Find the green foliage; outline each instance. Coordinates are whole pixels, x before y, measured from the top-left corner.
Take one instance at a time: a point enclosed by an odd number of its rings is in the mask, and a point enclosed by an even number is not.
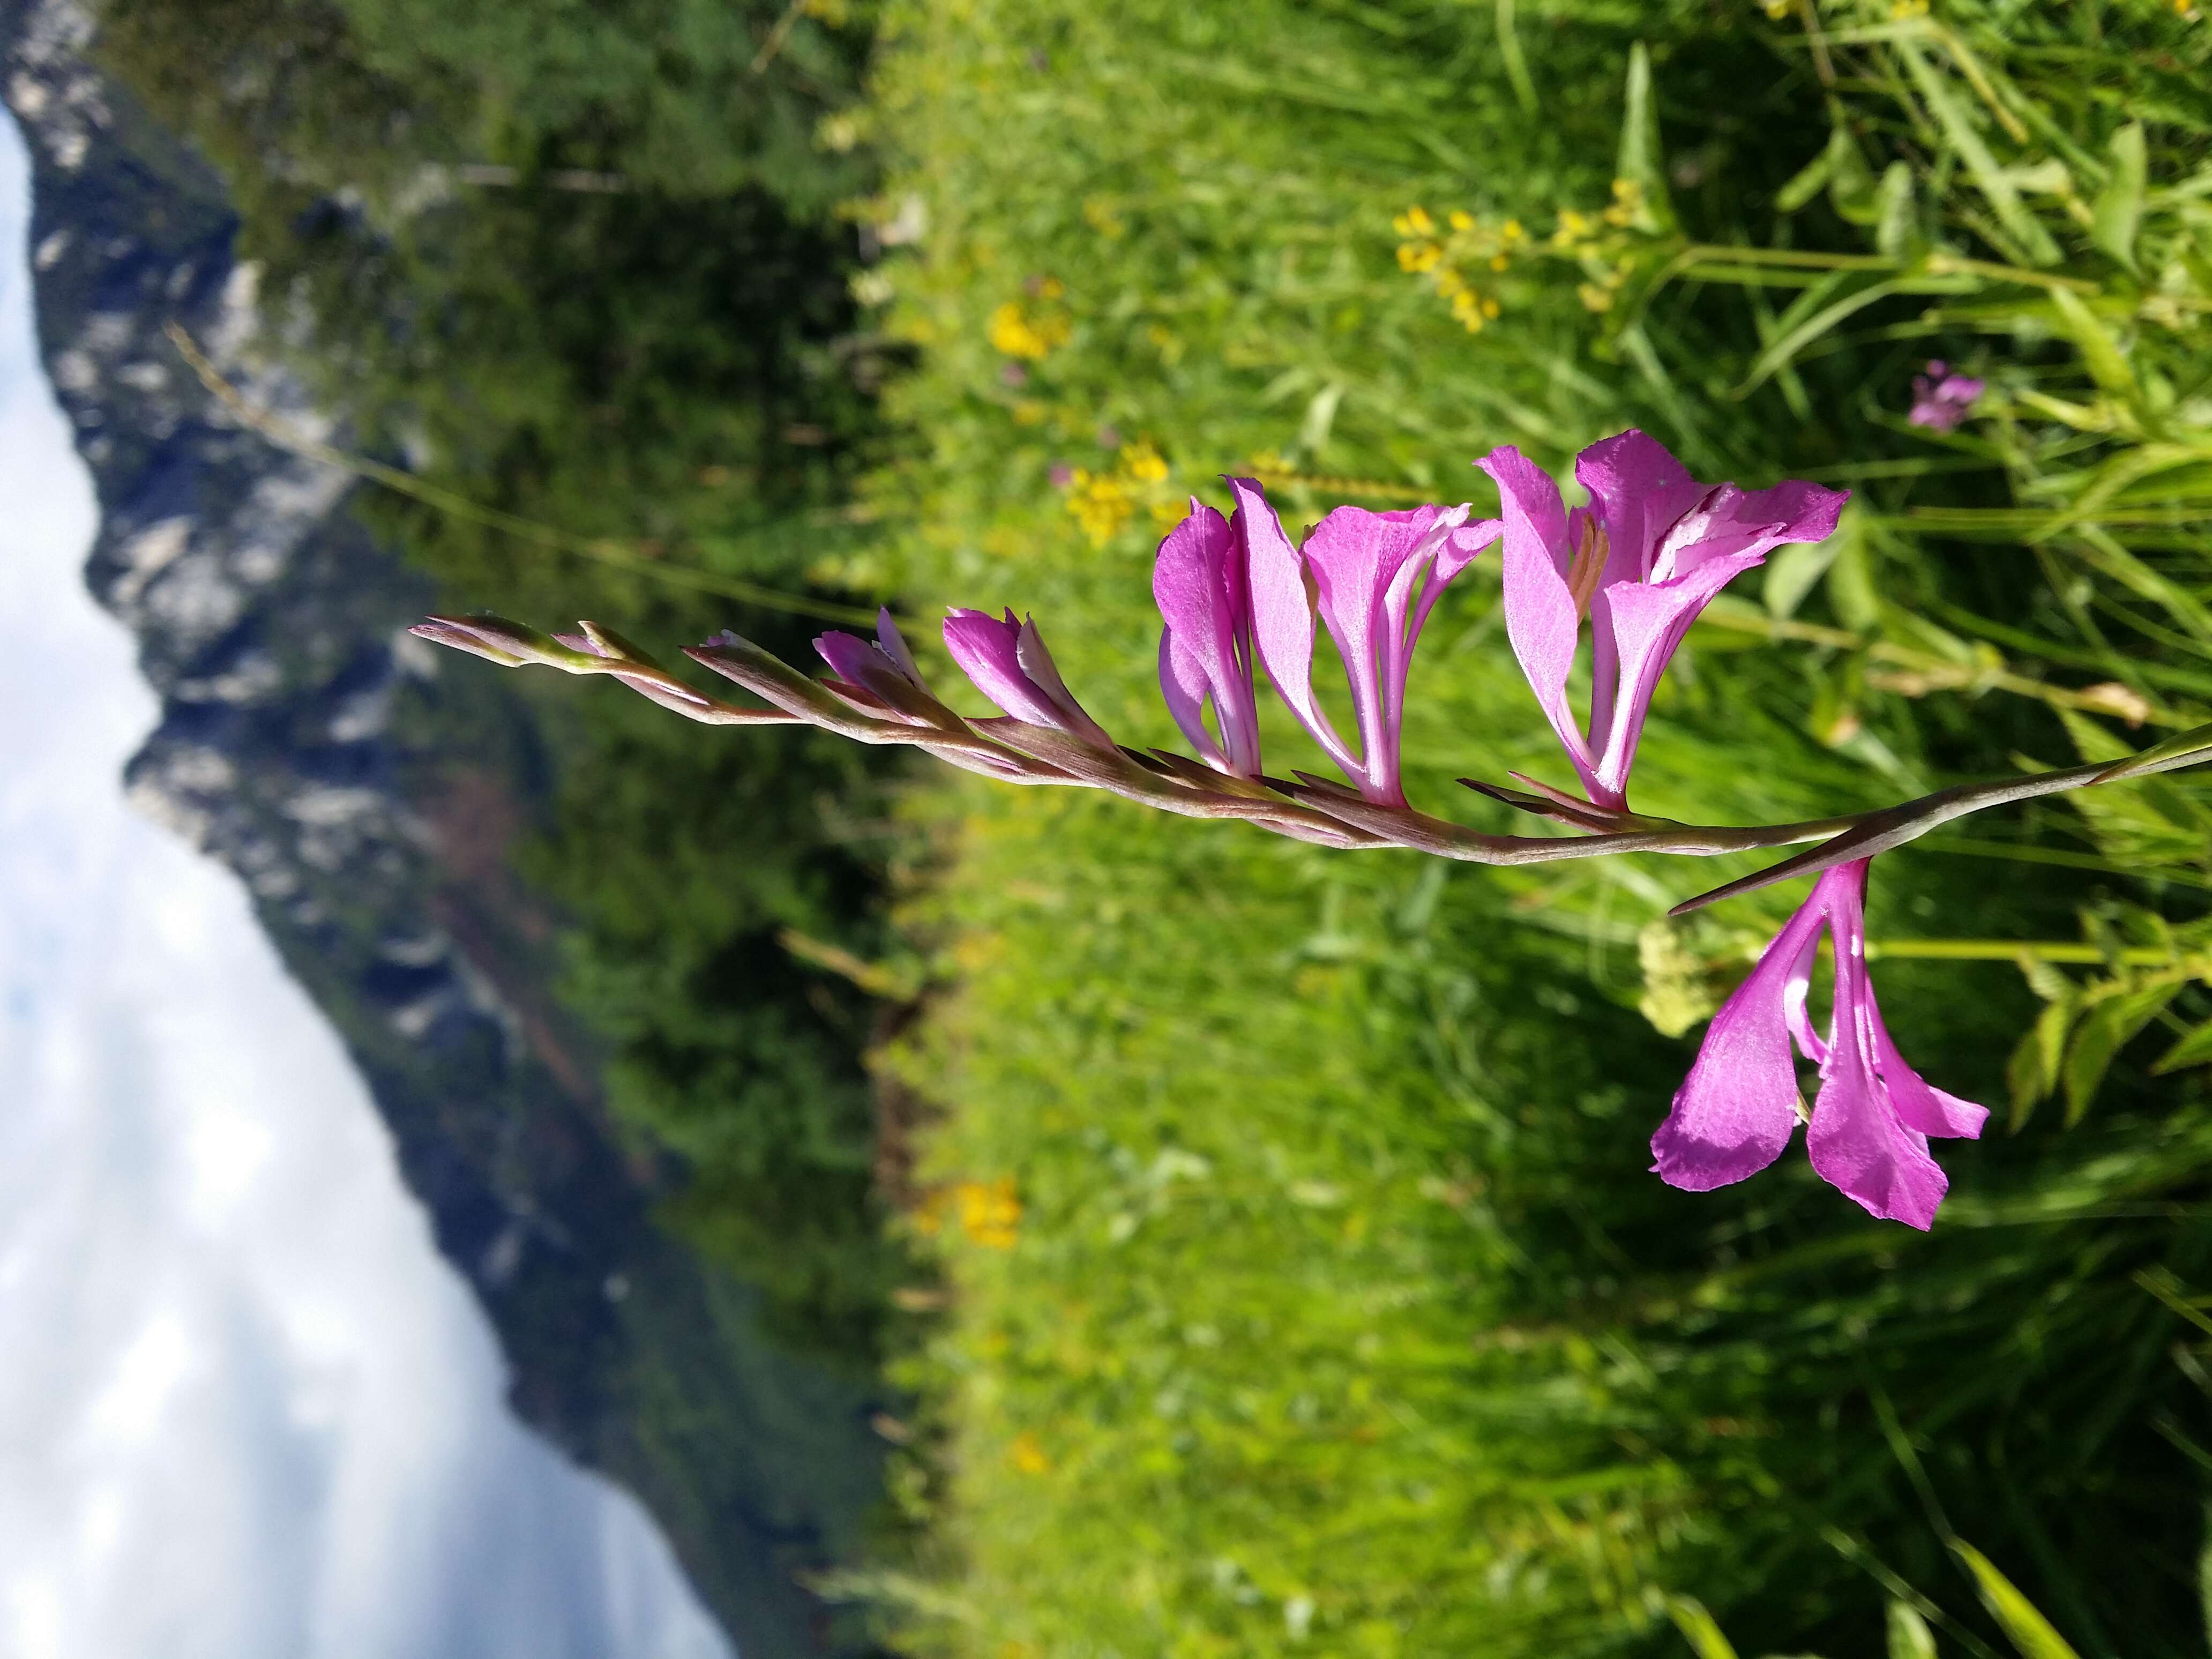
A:
[[[270,164],[237,178],[248,218],[275,225],[271,206],[304,209],[343,191],[404,215],[409,202],[474,168],[481,185],[573,186],[561,173],[608,173],[633,188],[710,199],[762,185],[804,209],[819,210],[866,180],[863,159],[816,144],[818,125],[851,102],[867,46],[866,4],[726,3],[726,0],[533,0],[523,4],[456,7],[422,0],[218,0],[184,9],[162,0],[100,0],[101,49],[140,90],[210,144]]]
[[[1657,1185],[1644,1147],[1692,1051],[1636,1022],[1638,937],[1712,874],[1650,859],[1544,872],[1431,868],[1397,855],[1339,856],[1087,800],[949,783],[939,801],[957,856],[911,922],[942,941],[961,985],[901,1048],[908,1078],[948,1106],[925,1170],[951,1191],[1010,1182],[1022,1208],[1012,1239],[942,1224],[954,1306],[908,1368],[939,1440],[895,1485],[932,1541],[886,1590],[916,1649],[956,1654],[1675,1652],[1665,1596],[1694,1595],[1750,1652],[1994,1650],[2004,1627],[1944,1558],[1954,1516],[2083,1654],[2197,1654],[2202,1477],[2154,1424],[2201,1424],[2197,1330],[2144,1284],[2206,1282],[2212,1109],[2201,1080],[2130,1068],[2114,1021],[2078,1066],[2098,1111],[1941,1151],[1955,1187],[1931,1237],[1870,1224],[1790,1156],[1740,1188],[1691,1196]],[[894,400],[912,445],[874,485],[891,537],[847,561],[850,580],[941,602],[1032,608],[1085,706],[1127,742],[1163,742],[1146,572],[1158,529],[1221,471],[1258,471],[1297,520],[1350,495],[1382,506],[1468,494],[1468,459],[1510,441],[1559,466],[1586,441],[1634,422],[1661,434],[1705,477],[1850,483],[1856,507],[1832,548],[1776,563],[1765,605],[1723,608],[1677,661],[1638,764],[1643,811],[1752,822],[1832,811],[2065,754],[2070,711],[2125,750],[2204,717],[2201,529],[2206,357],[2197,225],[2211,36],[2167,8],[1820,7],[1820,37],[1748,8],[1007,5],[898,8],[878,120],[903,163],[878,210],[927,233],[870,295],[925,359]],[[1875,938],[2046,942],[2123,905],[2179,930],[2202,919],[2201,784],[2125,785],[2111,811],[2163,817],[2163,852],[2114,851],[2073,807],[2036,807],[1881,861]],[[1478,566],[1425,636],[1405,743],[1413,797],[1443,808],[1460,773],[1559,775]],[[1997,964],[1884,958],[1875,971],[1899,1041],[1942,1087],[1989,1100],[2037,1005]],[[1651,949],[1673,1025],[1784,911],[1783,892]],[[1992,382],[1983,412],[1954,434],[1910,428],[1911,376],[1937,355]],[[1268,726],[1271,769],[1302,763],[1287,723]]]

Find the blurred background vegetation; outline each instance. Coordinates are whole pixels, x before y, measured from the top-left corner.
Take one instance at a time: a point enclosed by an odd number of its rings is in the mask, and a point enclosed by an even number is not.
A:
[[[453,595],[544,623],[587,614],[657,644],[732,626],[800,660],[809,625],[698,588],[757,581],[811,602],[1032,608],[1086,706],[1126,742],[1165,742],[1146,571],[1158,532],[1224,470],[1261,472],[1291,514],[1486,495],[1467,462],[1509,441],[1560,469],[1592,438],[1641,424],[1706,477],[1849,484],[1855,507],[1830,544],[1781,556],[1692,634],[1644,745],[1639,807],[1747,823],[1856,809],[1956,780],[2136,749],[2212,706],[2212,21],[2172,0],[1566,0],[726,5],[108,0],[110,59],[234,177],[267,301],[360,443],[482,503],[623,545],[627,563],[563,558],[402,500],[369,505]],[[2202,1654],[2212,1291],[2210,793],[2187,775],[1972,821],[1881,864],[1870,918],[1888,1020],[1930,1079],[1998,1109],[1983,1143],[1943,1148],[1954,1191],[1931,1237],[1868,1220],[1795,1159],[1723,1194],[1677,1194],[1649,1176],[1647,1145],[1709,1012],[1796,896],[1768,892],[1675,926],[1665,908],[1725,873],[1646,858],[1509,873],[1327,852],[1127,807],[903,770],[800,733],[700,733],[630,698],[538,687],[562,737],[558,805],[532,868],[569,912],[570,994],[612,1044],[617,1109],[692,1166],[680,1218],[814,1340],[893,1373],[909,1399],[878,1546],[835,1582],[909,1651],[979,1655],[1778,1652]],[[1414,800],[1489,823],[1458,774],[1562,775],[1478,567],[1427,633],[1406,742]],[[1989,382],[1975,416],[1951,434],[1909,425],[1913,377],[1936,358]]]
[[[599,616],[647,636],[698,637],[732,621],[797,654],[818,623],[732,606],[713,589],[750,580],[806,593],[808,567],[854,532],[843,504],[882,439],[872,394],[884,355],[857,337],[846,278],[856,238],[830,210],[867,179],[861,161],[816,146],[816,124],[854,100],[867,37],[814,19],[700,0],[459,8],[371,0],[120,0],[101,9],[101,55],[164,121],[199,143],[230,179],[272,331],[362,448],[490,507],[623,548],[615,563],[565,556],[388,493],[357,498],[372,521],[438,577],[451,605],[479,607],[514,594],[541,611]],[[757,745],[704,744],[641,703],[539,696],[557,763],[548,823],[524,856],[525,870],[573,919],[562,942],[570,1002],[611,1046],[608,1088],[617,1115],[690,1163],[684,1230],[763,1289],[787,1333],[872,1370],[884,1290],[898,1272],[871,1202],[876,1116],[860,1060],[879,1014],[846,980],[794,967],[776,939],[786,930],[879,954],[878,899],[893,852],[865,758],[833,742],[779,732]],[[666,580],[663,568],[697,572],[707,590]]]

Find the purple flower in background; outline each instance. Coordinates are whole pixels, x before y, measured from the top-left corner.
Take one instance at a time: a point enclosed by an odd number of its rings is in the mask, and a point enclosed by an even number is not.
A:
[[[955,661],[985,696],[1016,720],[1061,732],[1102,748],[1113,749],[1113,740],[1082,708],[1066,687],[1031,619],[1018,622],[1010,609],[1000,618],[974,610],[953,609],[943,626],[944,640]]]
[[[871,641],[838,630],[818,635],[813,644],[835,676],[823,683],[828,689],[863,713],[914,724],[930,724],[922,709],[940,708],[923,682],[910,651],[896,628],[887,607],[879,611],[876,641]]]
[[[1503,580],[1507,634],[1521,665],[1594,805],[1625,811],[1626,787],[1651,697],[1668,661],[1699,612],[1732,577],[1762,562],[1768,549],[1785,542],[1818,542],[1832,533],[1848,494],[1796,480],[1757,491],[1700,483],[1657,441],[1633,428],[1585,448],[1577,460],[1577,477],[1592,496],[1589,506],[1568,511],[1555,481],[1511,447],[1502,447],[1478,463],[1499,485],[1504,520]],[[1593,653],[1591,709],[1587,736],[1575,719],[1565,692],[1584,617],[1589,622]]]
[[[1822,874],[1805,903],[1768,946],[1751,975],[1714,1016],[1696,1061],[1652,1143],[1656,1172],[1674,1187],[1700,1192],[1740,1181],[1771,1164],[1783,1152],[1802,1112],[1791,1044],[1818,1066],[1820,1085],[1808,1121],[1808,1149],[1815,1172],[1875,1216],[1927,1230],[1948,1186],[1929,1152],[1928,1137],[1978,1138],[1987,1109],[1933,1088],[1904,1062],[1881,1018],[1866,965],[1863,902],[1869,860],[1836,866]],[[1830,931],[1835,961],[1833,1012],[1826,1039],[1813,1030],[1807,1006],[1809,976],[1822,927]]]
[[[1401,806],[1400,734],[1411,656],[1416,640],[1442,590],[1499,533],[1497,520],[1468,525],[1466,505],[1374,513],[1344,506],[1331,512],[1299,546],[1293,546],[1256,481],[1229,478],[1237,507],[1232,525],[1243,544],[1257,653],[1278,692],[1320,746],[1370,801]],[[1316,609],[1334,642],[1348,676],[1360,742],[1356,757],[1316,702],[1311,684]]]
[[[1926,372],[1913,380],[1914,401],[1908,416],[1909,423],[1942,432],[1951,432],[1965,420],[1986,387],[1982,379],[1949,372],[1945,362],[1932,359],[1926,364]]]
[[[1253,617],[1239,508],[1236,525],[1193,497],[1190,513],[1159,544],[1153,577],[1153,593],[1164,623],[1160,647],[1159,674],[1164,699],[1180,729],[1205,761],[1219,770],[1248,779],[1260,775],[1261,756],[1255,685]],[[1210,701],[1219,738],[1209,732],[1203,715]]]

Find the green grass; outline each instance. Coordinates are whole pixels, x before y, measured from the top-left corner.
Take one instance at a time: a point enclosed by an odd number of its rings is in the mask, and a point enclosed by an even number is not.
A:
[[[2174,1310],[2212,1279],[2212,1115],[2197,1074],[2150,1078],[2151,1038],[2122,1048],[2088,1115],[1942,1150],[1954,1192],[1931,1238],[1868,1221],[1791,1156],[1742,1188],[1690,1196],[1647,1175],[1645,1143],[1694,1049],[1639,1020],[1638,935],[1720,869],[1644,859],[1537,873],[1444,869],[1400,854],[1335,854],[1103,801],[949,781],[913,804],[945,860],[908,918],[952,985],[893,1060],[945,1109],[927,1166],[940,1183],[1012,1182],[1023,1209],[1012,1248],[935,1215],[956,1296],[908,1362],[930,1436],[897,1487],[920,1533],[890,1616],[919,1650],[979,1655],[1673,1651],[1657,1590],[1695,1594],[1747,1652],[1874,1650],[1891,1593],[1920,1594],[1946,1653],[2001,1643],[1943,1543],[1952,1530],[1990,1553],[2086,1655],[2201,1653],[2202,1332]],[[1126,742],[1170,741],[1152,683],[1152,511],[1249,464],[1479,501],[1468,459],[1507,441],[1561,465],[1583,441],[1642,423],[1711,477],[1848,478],[1861,507],[1826,572],[1792,562],[1738,615],[1826,629],[1817,646],[1706,627],[1676,665],[1638,769],[1639,805],[1725,822],[1839,811],[2075,749],[2039,686],[2131,685],[2154,723],[2203,720],[2206,409],[2204,195],[2174,191],[2206,161],[2205,27],[2163,7],[1941,7],[1956,36],[1837,6],[1821,52],[1752,7],[1045,4],[897,8],[874,118],[897,163],[880,212],[925,207],[920,250],[888,265],[890,325],[924,354],[896,402],[914,447],[873,489],[890,534],[842,573],[915,600],[1033,608],[1079,695]],[[2097,822],[2061,805],[1978,823],[1879,866],[1875,934],[2007,941],[2142,937],[2203,915],[2203,789],[2184,781]],[[1454,775],[1564,772],[1505,651],[1490,580],[1468,577],[1424,640],[1407,746],[1415,802],[1488,823]],[[1674,210],[1582,264],[1522,259],[1495,279],[1501,316],[1471,336],[1426,282],[1400,270],[1392,219],[1415,204],[1551,228],[1556,207],[1601,208],[1640,167]],[[2011,967],[1897,957],[1876,972],[1899,1042],[1938,1083],[2002,1107],[2007,1058],[2039,1004]],[[1988,374],[2001,411],[1945,441],[1904,427],[1910,374],[1930,355]],[[1690,239],[1887,260],[1885,270],[1758,286],[1718,254],[1650,283]],[[1735,973],[1795,895],[1745,900],[1679,936],[1694,981]],[[2136,276],[2112,255],[2112,135],[2131,115],[2149,137]],[[1630,48],[1644,40],[1656,69],[1656,148],[1619,143]],[[1008,306],[1047,349],[1010,376]],[[1310,520],[1340,492],[1289,484],[1285,516]],[[1576,290],[1620,270],[1612,310],[1593,313]],[[2193,986],[2166,1009],[2177,1030],[2209,1011]],[[2144,292],[2176,296],[2172,325],[2144,319]],[[1930,249],[2015,272],[1929,269]]]

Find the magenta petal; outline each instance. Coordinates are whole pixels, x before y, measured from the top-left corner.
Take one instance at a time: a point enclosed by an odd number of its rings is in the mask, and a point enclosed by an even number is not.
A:
[[[1639,429],[1631,429],[1589,446],[1577,458],[1576,477],[1590,493],[1593,510],[1607,533],[1611,550],[1603,580],[1640,580],[1650,574],[1652,555],[1665,533],[1706,494],[1706,487],[1696,481],[1665,447]]]
[[[1486,521],[1489,534],[1467,535],[1467,503],[1422,508],[1423,517],[1406,520],[1410,537],[1377,600],[1380,632],[1378,665],[1382,729],[1379,746],[1370,746],[1364,756],[1367,776],[1364,789],[1370,799],[1402,802],[1401,739],[1412,656],[1420,633],[1442,591],[1498,532],[1498,521]]]
[[[1314,699],[1311,684],[1315,625],[1303,562],[1256,481],[1232,477],[1226,480],[1237,503],[1236,524],[1242,532],[1257,653],[1279,695],[1329,758],[1349,775],[1358,775],[1358,763]]]
[[[1256,776],[1260,764],[1251,642],[1251,612],[1246,573],[1233,527],[1220,514],[1193,499],[1190,514],[1161,542],[1155,564],[1152,591],[1164,623],[1160,663],[1163,696],[1184,735],[1209,763],[1239,775]],[[1202,709],[1210,697],[1221,735],[1218,743],[1206,728]]]
[[[1501,495],[1503,599],[1509,641],[1540,707],[1588,788],[1596,790],[1589,747],[1568,702],[1566,686],[1576,653],[1580,619],[1565,577],[1569,557],[1566,511],[1554,480],[1509,445],[1495,450],[1476,464],[1498,483]],[[1601,804],[1620,805],[1610,797]]]
[[[1847,1009],[1839,1006],[1835,1043],[1828,1076],[1814,1103],[1807,1146],[1815,1172],[1879,1218],[1897,1220],[1926,1231],[1948,1188],[1948,1179],[1928,1152],[1926,1137],[1901,1122],[1869,1060],[1863,1030],[1844,1031]]]
[[[1826,920],[1818,890],[1769,945],[1751,975],[1714,1016],[1696,1060],[1651,1143],[1656,1170],[1670,1186],[1703,1192],[1740,1181],[1771,1164],[1785,1148],[1796,1122],[1799,1096],[1784,999],[1792,972]]]
[[[838,677],[857,684],[864,683],[864,678],[872,665],[883,662],[883,655],[876,646],[853,635],[834,630],[817,636],[813,642],[817,653]]]
[[[1473,562],[1475,556],[1501,537],[1504,521],[1492,519],[1474,521],[1450,528],[1436,557],[1431,575],[1415,605],[1407,635],[1407,647],[1409,653],[1444,587]]]
[[[1484,550],[1498,540],[1503,531],[1502,519],[1473,520],[1451,528],[1436,560],[1434,588],[1437,589],[1455,578]]]
[[[1227,755],[1204,723],[1204,708],[1212,687],[1191,652],[1180,648],[1173,630],[1163,630],[1159,650],[1159,678],[1164,702],[1179,729],[1203,760],[1224,771],[1233,770]]]
[[[1986,1108],[1932,1087],[1904,1061],[1875,1006],[1869,988],[1867,1009],[1877,1068],[1894,1112],[1905,1127],[1929,1137],[1978,1139],[1990,1114]]]
[[[919,688],[924,684],[910,650],[896,626],[887,606],[879,610],[878,622],[878,639],[880,647],[902,673]]]
[[[945,645],[957,665],[984,696],[1007,714],[1030,724],[1064,730],[1068,722],[1063,711],[1032,681],[1021,665],[1019,647],[1023,629],[1009,610],[1001,619],[975,610],[954,609],[949,613],[943,629]]]
[[[1849,493],[1792,479],[1764,490],[1745,492],[1730,483],[1717,487],[1668,532],[1650,569],[1652,580],[1680,577],[1716,558],[1762,555],[1783,543],[1822,541],[1833,533]]]
[[[1315,528],[1302,552],[1316,582],[1318,609],[1345,665],[1359,724],[1363,764],[1352,775],[1370,799],[1401,800],[1395,739],[1395,687],[1402,683],[1410,583],[1433,558],[1467,509],[1425,507],[1380,514],[1347,507],[1334,509]]]
[[[1760,562],[1761,555],[1753,553],[1711,561],[1673,580],[1623,584],[1604,592],[1607,609],[1602,620],[1613,642],[1616,671],[1604,750],[1593,769],[1599,786],[1617,797],[1624,795],[1644,721],[1659,680],[1692,623],[1729,580]]]

